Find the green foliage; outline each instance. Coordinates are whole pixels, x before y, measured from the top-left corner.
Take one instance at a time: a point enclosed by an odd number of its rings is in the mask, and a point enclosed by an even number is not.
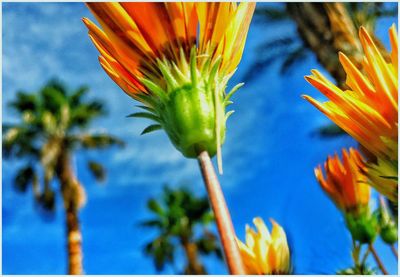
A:
[[[88,168],[97,181],[104,181],[106,177],[106,173],[105,168],[99,163],[91,160],[89,161],[88,162]]]
[[[17,190],[23,192],[25,192],[27,189],[29,185],[29,184],[33,182],[35,173],[33,168],[32,165],[27,165],[19,170],[16,175],[14,183]]]
[[[397,242],[398,238],[398,232],[397,227],[392,221],[390,224],[384,225],[381,229],[380,235],[383,241],[388,244],[391,245]]]
[[[142,135],[155,131],[163,129],[162,128],[162,126],[158,124],[152,124],[154,125],[150,125],[143,130],[141,134]]]
[[[290,20],[290,17],[286,11],[283,5],[279,5],[281,6],[275,6],[261,7],[256,9],[255,12],[256,20],[259,20],[265,23],[273,23],[277,22],[279,23],[285,20]]]
[[[359,241],[361,243],[369,244],[373,242],[377,234],[379,229],[378,222],[376,215],[371,213],[368,211],[363,211],[362,213],[358,214],[347,213],[345,216],[346,224],[352,236],[355,241]]]
[[[213,233],[206,231],[205,230],[204,236],[199,238],[196,242],[196,244],[198,248],[201,253],[206,255],[210,254],[215,253],[219,259],[223,258],[221,249],[220,248],[218,244],[218,239]]]
[[[81,136],[73,138],[73,141],[79,143],[83,148],[87,149],[102,148],[106,148],[111,146],[116,145],[121,147],[125,145],[123,141],[116,137],[106,134],[82,134]]]
[[[37,201],[45,210],[54,210],[55,204],[55,193],[50,186],[51,181],[56,175],[56,169],[60,164],[63,157],[69,156],[80,147],[93,149],[108,147],[112,145],[123,146],[123,142],[117,138],[108,134],[95,134],[83,132],[85,128],[99,116],[106,113],[102,101],[85,99],[88,88],[83,86],[71,91],[60,81],[54,79],[49,81],[36,93],[31,93],[20,91],[16,94],[16,99],[9,103],[9,107],[18,114],[20,119],[18,123],[8,124],[3,124],[3,152],[5,158],[23,158],[27,160],[29,165],[20,169],[15,178],[15,185],[18,190],[24,192],[31,184]],[[94,161],[89,161],[88,166],[98,181],[105,178],[105,171],[103,167]],[[42,180],[44,184],[40,184],[39,176],[43,176]],[[37,172],[41,167],[43,174]]]
[[[315,133],[320,137],[323,138],[329,138],[341,136],[346,135],[348,134],[342,129],[340,127],[333,123],[330,123],[317,129]]]
[[[167,236],[160,236],[153,241],[146,244],[145,249],[145,253],[154,257],[154,261],[155,265],[157,271],[162,271],[164,268],[165,264],[174,262],[174,254],[175,248],[173,244],[172,244]]]
[[[360,266],[356,266],[338,271],[337,274],[340,275],[374,275],[378,274],[377,270],[373,268],[371,268],[366,265],[358,265]]]
[[[174,254],[180,246],[183,250],[187,244],[195,244],[197,251],[202,255],[216,254],[220,259],[222,256],[217,237],[210,231],[206,227],[215,220],[206,197],[197,197],[185,188],[173,189],[165,186],[160,199],[150,198],[147,203],[147,207],[155,217],[139,222],[140,226],[158,230],[159,234],[155,239],[147,244],[144,249],[146,254],[153,257],[157,271],[162,271],[167,264],[174,264]],[[186,269],[191,267],[187,266]]]
[[[390,245],[391,245],[397,242],[398,238],[398,232],[397,223],[394,219],[393,213],[392,215],[387,208],[386,203],[384,198],[382,197],[381,199],[380,206],[376,212],[377,217],[378,219],[380,230],[380,236],[384,242]]]
[[[49,189],[45,189],[40,195],[38,199],[38,203],[42,206],[41,207],[48,211],[54,211],[55,209],[55,193],[53,190]]]

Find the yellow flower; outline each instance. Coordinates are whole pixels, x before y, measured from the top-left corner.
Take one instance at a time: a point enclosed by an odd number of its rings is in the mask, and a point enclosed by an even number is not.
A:
[[[254,231],[250,226],[246,225],[246,244],[242,243],[238,238],[237,240],[242,257],[243,262],[246,268],[246,274],[289,274],[291,269],[290,262],[290,254],[285,232],[281,226],[271,219],[272,225],[273,225],[271,235],[269,232],[263,220],[259,217],[253,219],[254,224],[256,227],[258,232]]]
[[[361,172],[366,169],[360,153],[351,147],[348,153],[345,149],[342,149],[343,162],[341,162],[339,157],[336,153],[334,157],[329,156],[327,160],[324,164],[324,168],[326,177],[324,177],[321,165],[315,168],[315,174],[318,181],[323,189],[335,203],[339,209],[344,212],[357,213],[364,207],[368,206],[370,195],[370,188],[366,183],[368,178]]]
[[[393,166],[393,164],[385,160],[378,159],[376,163],[368,163],[364,170],[364,174],[369,178],[369,184],[382,194],[389,198],[391,201],[396,203],[398,200],[398,179],[397,174],[398,176],[397,168]]]
[[[165,130],[175,147],[188,157],[196,157],[199,151],[207,150],[213,156],[224,141],[226,120],[230,113],[225,114],[225,107],[230,103],[229,98],[241,84],[232,89],[232,93],[225,93],[227,82],[234,72],[240,61],[253,12],[256,3],[201,3],[179,2],[137,3],[113,3],[91,3],[87,4],[101,26],[102,30],[85,17],[83,20],[89,30],[89,35],[100,54],[100,64],[110,77],[129,95],[144,104],[145,112],[131,115],[137,117],[143,117],[154,120],[156,124],[149,126],[144,133],[160,129]]]
[[[344,91],[336,86],[315,69],[312,76],[306,76],[306,80],[323,93],[330,101],[322,103],[308,96],[304,97],[361,144],[369,151],[377,157],[386,160],[397,161],[398,119],[398,46],[396,30],[394,24],[389,30],[392,51],[390,62],[385,61],[366,29],[361,26],[359,36],[365,54],[362,71],[356,68],[352,62],[344,54],[339,53],[340,61],[347,75],[346,83],[350,89]]]

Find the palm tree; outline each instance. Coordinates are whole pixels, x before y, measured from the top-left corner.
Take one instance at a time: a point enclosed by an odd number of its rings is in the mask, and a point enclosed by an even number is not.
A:
[[[46,210],[53,211],[55,207],[55,191],[51,185],[53,180],[58,181],[66,215],[66,228],[68,259],[68,274],[83,274],[82,259],[82,238],[78,216],[79,209],[84,205],[86,197],[83,186],[76,177],[72,165],[72,156],[75,151],[82,149],[104,148],[113,145],[123,145],[122,141],[105,133],[94,134],[86,131],[89,124],[96,118],[104,114],[105,110],[102,103],[96,100],[85,100],[84,97],[89,89],[83,86],[71,92],[59,81],[51,80],[36,93],[18,92],[14,101],[9,104],[12,109],[17,112],[20,118],[19,122],[11,124],[3,124],[3,149],[4,157],[22,159],[25,165],[20,168],[15,178],[16,188],[21,191],[26,191],[31,184],[35,199],[40,206]],[[88,161],[88,167],[94,175],[97,180],[102,180],[105,176],[105,171],[101,164],[94,161]]]
[[[273,62],[281,61],[281,73],[285,74],[299,62],[304,61],[309,55],[314,54],[323,67],[327,70],[341,87],[345,81],[345,75],[339,62],[337,52],[342,51],[356,63],[361,63],[361,47],[357,33],[360,26],[366,27],[370,34],[374,32],[376,21],[379,17],[397,16],[397,9],[388,9],[381,3],[306,3],[288,3],[263,6],[256,10],[256,20],[261,23],[275,24],[293,20],[297,27],[297,32],[286,34],[278,38],[266,41],[259,45],[258,51],[262,53],[254,66],[247,73],[248,78],[257,76],[257,72],[270,66]],[[375,38],[378,44],[382,47],[381,43]]]
[[[280,74],[286,74],[299,63],[307,59],[310,55],[314,54],[319,62],[330,74],[341,88],[345,87],[346,76],[338,58],[338,51],[344,52],[359,68],[362,61],[362,51],[360,42],[358,38],[358,30],[360,26],[366,27],[370,34],[374,33],[377,19],[381,17],[397,16],[397,9],[388,9],[381,3],[286,3],[263,6],[256,10],[256,21],[263,23],[271,24],[294,21],[297,27],[297,32],[289,33],[274,39],[268,40],[260,44],[256,52],[260,53],[253,65],[246,73],[245,79],[249,80],[257,76],[275,62],[280,62]],[[332,137],[345,134],[338,126],[332,124],[319,128],[318,133],[321,137]],[[377,46],[384,47],[378,39],[374,38]]]
[[[152,198],[148,200],[147,204],[150,211],[154,214],[154,218],[140,222],[141,226],[153,228],[158,230],[158,236],[144,247],[145,254],[153,257],[157,272],[163,270],[166,264],[171,264],[176,273],[191,274],[207,274],[206,269],[199,259],[201,254],[206,255],[214,253],[218,258],[222,258],[222,255],[217,238],[211,231],[206,227],[215,220],[211,211],[207,197],[197,197],[185,188],[181,188],[173,190],[164,186],[163,195],[159,200]],[[175,267],[175,253],[179,247],[184,251],[186,258],[186,264],[183,270],[177,270]]]

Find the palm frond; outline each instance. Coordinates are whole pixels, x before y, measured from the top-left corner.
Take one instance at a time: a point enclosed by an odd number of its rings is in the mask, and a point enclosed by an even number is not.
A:
[[[152,198],[150,198],[147,202],[147,206],[149,210],[155,213],[160,216],[163,216],[164,214],[164,210],[161,205],[162,204],[158,203],[156,199]]]
[[[293,44],[298,43],[299,43],[299,39],[295,36],[294,35],[290,35],[290,36],[279,37],[269,40],[265,41],[256,47],[257,52],[261,51],[265,52],[270,51],[273,49],[276,49],[281,50],[281,47],[285,49],[290,48]]]
[[[105,115],[105,110],[104,106],[102,102],[97,100],[91,100],[93,101],[83,104],[81,104],[75,107],[74,108],[71,112],[70,119],[70,124],[71,128],[77,127],[79,128],[83,128],[87,127],[92,120],[102,115]]]
[[[38,199],[38,202],[43,209],[47,211],[54,212],[55,210],[56,205],[55,204],[55,192],[51,189],[45,189],[40,195]]]
[[[347,135],[347,134],[345,131],[335,124],[333,123],[331,123],[324,126],[320,127],[314,132],[313,131],[313,135],[317,135],[322,138],[332,138],[340,136]]]
[[[30,110],[32,111],[37,109],[39,105],[38,99],[36,95],[34,94],[30,94],[26,92],[22,91],[18,91],[16,95],[16,99],[15,100],[10,102],[8,105],[15,110],[20,113]]]
[[[38,137],[39,133],[35,128],[28,128],[31,126],[21,125],[14,125],[5,132],[3,136],[2,144],[4,157],[7,158],[15,157],[20,158],[26,156],[33,158],[38,158],[40,154],[40,149],[36,143],[35,144],[35,139]]]
[[[74,108],[82,104],[83,98],[87,93],[89,90],[90,89],[86,86],[82,86],[79,88],[71,94],[68,98],[71,108]]]
[[[116,145],[117,146],[122,147],[126,144],[122,140],[114,136],[107,134],[83,134],[85,135],[77,136],[72,136],[70,137],[71,141],[79,143],[83,148],[88,149],[100,148],[105,148]]]
[[[282,4],[282,6],[276,7],[269,6],[265,7],[261,7],[255,10],[255,19],[261,21],[265,23],[276,23],[274,22],[280,23],[283,21],[290,20],[290,18],[288,14],[285,10],[285,8]]]
[[[92,160],[90,160],[89,162],[88,160],[87,166],[89,170],[97,181],[101,182],[105,180],[106,178],[106,171],[102,164],[99,163]]]
[[[294,49],[289,53],[287,55],[283,61],[280,70],[281,74],[287,74],[294,66],[300,62],[305,60],[307,58],[307,54],[309,53],[306,48],[302,45]]]
[[[28,187],[32,184],[33,180],[34,180],[35,174],[33,167],[31,164],[29,164],[19,169],[15,177],[14,182],[15,188],[20,192],[26,192]]]

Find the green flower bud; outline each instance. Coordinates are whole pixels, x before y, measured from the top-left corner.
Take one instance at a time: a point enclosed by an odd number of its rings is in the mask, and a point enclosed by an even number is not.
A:
[[[390,214],[387,208],[385,199],[382,196],[380,199],[380,206],[375,212],[377,216],[380,227],[380,235],[382,239],[385,243],[390,244],[390,245],[396,242],[398,238],[397,231],[397,227],[396,223]]]
[[[229,93],[225,93],[226,85],[232,74],[226,75],[219,70],[221,59],[217,59],[212,62],[210,56],[196,57],[196,48],[193,48],[188,61],[181,51],[180,64],[175,64],[166,60],[158,60],[158,66],[162,74],[165,84],[143,78],[141,81],[151,93],[158,96],[157,101],[148,96],[140,96],[144,103],[149,102],[148,106],[143,107],[147,112],[130,115],[137,117],[143,117],[154,120],[157,124],[149,126],[142,133],[146,133],[163,128],[173,144],[185,157],[194,158],[202,151],[207,151],[210,156],[214,156],[225,141],[226,121],[232,112],[225,113],[226,107],[232,102],[228,101],[232,95],[242,84],[238,84]]]
[[[396,225],[393,223],[389,224],[388,224],[382,227],[381,228],[380,236],[384,242],[390,245],[395,243],[398,239],[398,231]]]
[[[367,209],[362,212],[358,214],[351,213],[347,213],[345,216],[346,224],[354,240],[358,241],[362,243],[368,244],[373,242],[378,232],[379,227],[378,222],[376,216],[370,213],[368,209]]]
[[[174,146],[185,156],[192,158],[197,157],[199,151],[206,150],[211,156],[215,155],[217,148],[217,136],[221,145],[224,141],[225,137],[225,108],[222,104],[222,94],[218,92],[218,100],[215,102],[213,89],[208,88],[204,82],[196,86],[188,85],[174,91],[169,94],[169,98],[166,102],[161,113],[162,125]],[[219,130],[218,135],[215,127],[219,123]]]

